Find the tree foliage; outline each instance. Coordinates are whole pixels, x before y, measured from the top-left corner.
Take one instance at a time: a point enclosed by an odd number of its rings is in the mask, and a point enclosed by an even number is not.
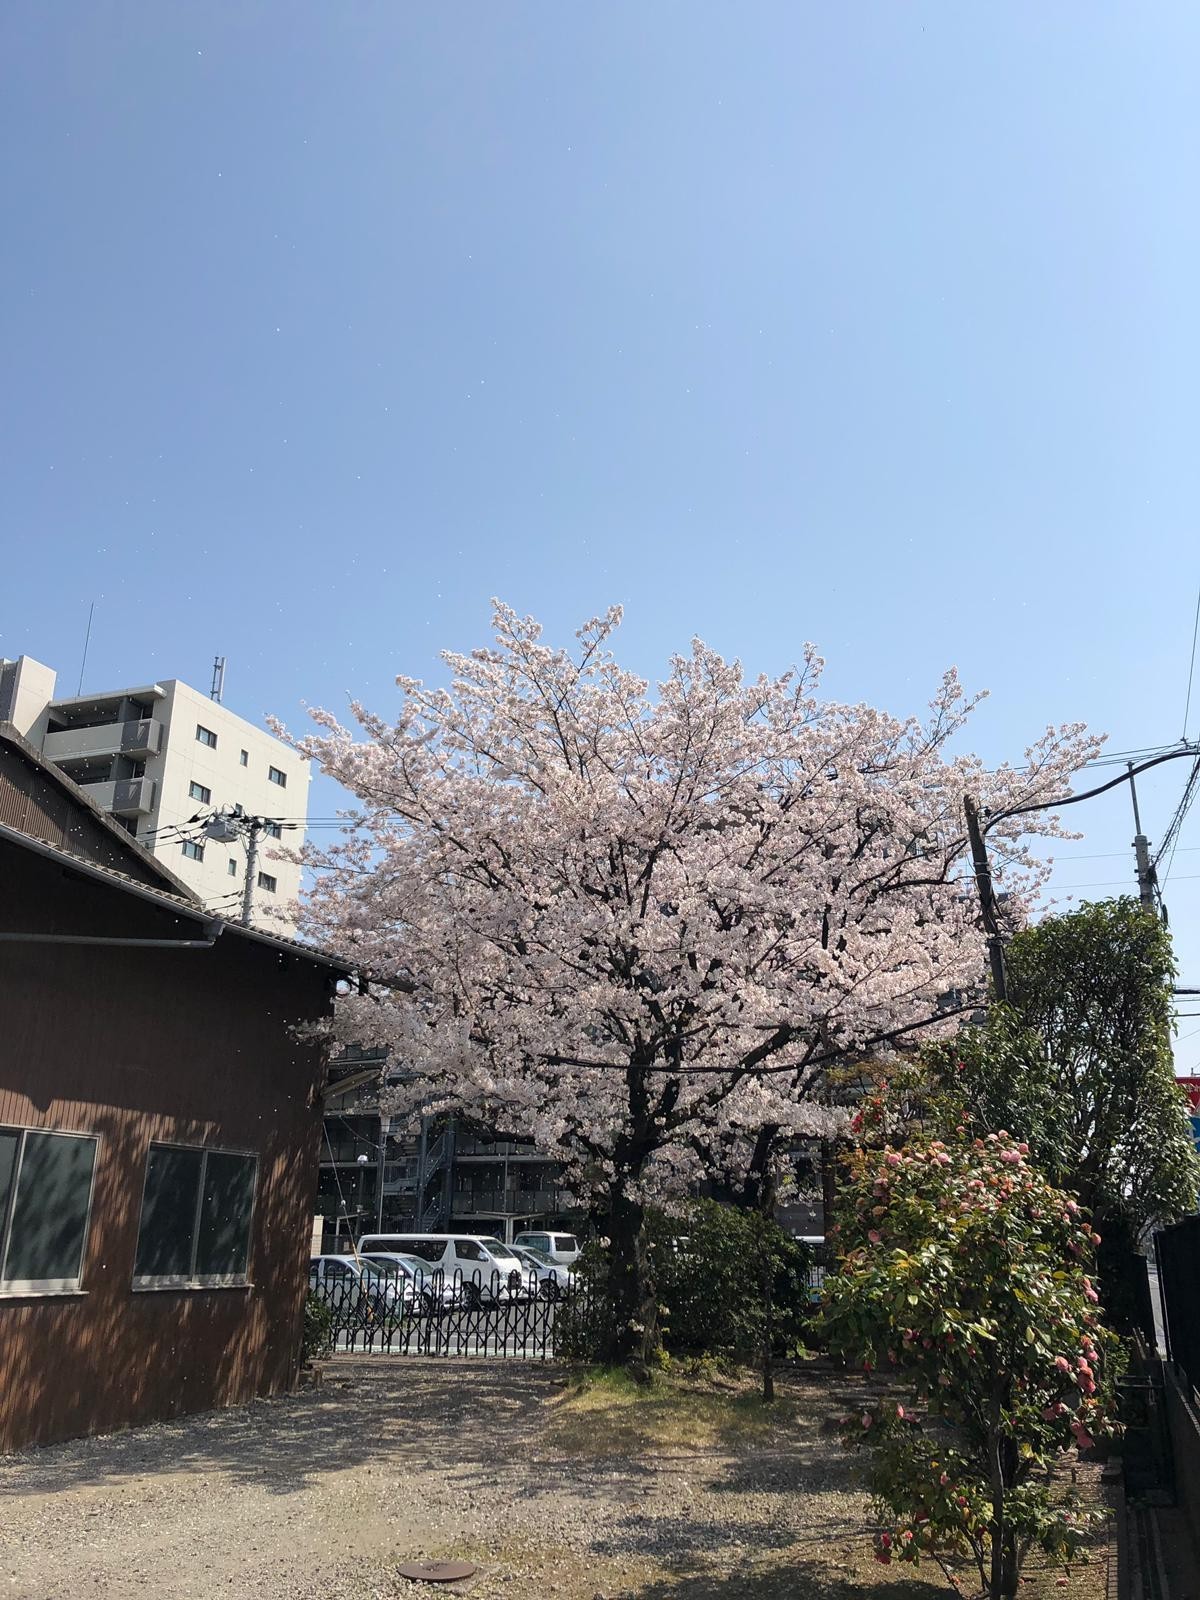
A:
[[[496,647],[445,657],[453,681],[441,690],[401,677],[401,711],[391,723],[355,705],[361,740],[325,712],[299,748],[359,798],[348,840],[310,858],[320,877],[308,905],[307,930],[376,980],[341,1005],[337,1027],[346,1040],[387,1045],[414,1073],[395,1110],[452,1109],[526,1134],[567,1162],[578,1186],[604,1210],[618,1247],[619,1351],[636,1363],[656,1340],[643,1228],[646,1201],[697,1176],[715,1140],[752,1139],[764,1123],[798,1135],[822,1131],[815,1098],[825,1065],[845,1052],[898,1037],[919,1037],[948,991],[979,985],[983,950],[961,879],[963,794],[971,789],[993,812],[1058,796],[1095,745],[1076,727],[1047,731],[1021,768],[992,769],[947,749],[972,707],[948,674],[924,722],[817,699],[818,659],[809,649],[800,672],[752,680],[700,642],[672,660],[654,695],[608,651],[619,609],[582,627],[576,652],[545,646],[536,623],[498,606]],[[1006,884],[1018,899],[1038,884],[1042,869],[1020,842],[1024,832],[1056,833],[1052,817],[998,821],[1007,850]]]
[[[938,1088],[978,1131],[1006,1129],[1029,1144],[1032,1157],[1053,1183],[1075,1192],[1105,1234],[1129,1247],[1150,1224],[1173,1221],[1195,1209],[1200,1177],[1185,1099],[1175,1080],[1171,1044],[1170,986],[1175,970],[1169,934],[1157,918],[1129,897],[1050,916],[1016,934],[1006,950],[1010,1002],[990,1009],[986,1023],[926,1052]]]
[[[1024,1556],[1035,1545],[1054,1557],[1070,1557],[1088,1531],[1085,1517],[1052,1505],[1048,1473],[1063,1450],[1090,1444],[1108,1412],[1116,1341],[1101,1325],[1091,1258],[1099,1239],[1076,1201],[1048,1183],[1028,1159],[1028,1147],[1000,1133],[973,1140],[965,1130],[948,1139],[860,1149],[851,1157],[839,1224],[840,1270],[827,1281],[824,1329],[831,1346],[851,1361],[906,1381],[916,1396],[918,1411],[888,1398],[852,1419],[855,1435],[871,1452],[870,1483],[890,1526],[875,1541],[878,1557],[914,1561],[938,1549],[970,1553],[993,1600],[1014,1594]]]

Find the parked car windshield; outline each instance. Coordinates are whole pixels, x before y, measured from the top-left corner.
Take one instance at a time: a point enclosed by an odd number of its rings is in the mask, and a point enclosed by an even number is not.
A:
[[[406,1276],[405,1269],[396,1262],[367,1257],[362,1260],[364,1271],[370,1274],[387,1277]]]
[[[515,1259],[513,1252],[510,1248],[497,1239],[491,1238],[483,1238],[482,1243],[492,1257],[502,1260],[510,1260]]]

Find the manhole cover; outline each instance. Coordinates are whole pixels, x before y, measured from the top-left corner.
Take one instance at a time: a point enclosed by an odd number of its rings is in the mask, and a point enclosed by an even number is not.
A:
[[[435,1583],[449,1582],[470,1577],[477,1571],[476,1566],[468,1562],[459,1560],[413,1563],[399,1566],[397,1570],[400,1576],[411,1580]]]

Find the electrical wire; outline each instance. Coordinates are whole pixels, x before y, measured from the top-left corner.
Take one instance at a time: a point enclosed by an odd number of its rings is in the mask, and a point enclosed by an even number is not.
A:
[[[1182,737],[1186,742],[1197,650],[1197,639],[1200,634],[1200,586],[1198,586],[1196,606],[1187,685]]]

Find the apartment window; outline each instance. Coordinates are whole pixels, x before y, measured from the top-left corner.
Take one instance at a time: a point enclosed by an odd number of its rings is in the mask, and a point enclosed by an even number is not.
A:
[[[197,724],[196,735],[197,740],[207,747],[215,749],[218,741],[216,733],[202,725]]]
[[[264,825],[264,830],[267,836],[273,839],[282,840],[282,827],[280,823],[271,821],[267,821]]]
[[[189,785],[189,797],[206,805],[211,802],[211,789],[193,780]]]
[[[233,876],[237,875],[237,861],[233,858],[229,858],[227,864],[227,869],[228,875]]]
[[[286,772],[274,766],[269,766],[268,775],[270,781],[281,787],[285,787],[287,782]]]
[[[199,862],[203,862],[205,846],[193,840],[183,840],[182,845],[182,854],[189,859]]]
[[[30,1129],[0,1128],[0,1291],[14,1293],[78,1291],[90,1212],[97,1143],[96,1137]]]
[[[250,1154],[152,1143],[148,1153],[134,1272],[134,1286],[207,1286],[246,1282],[256,1178],[256,1158]]]
[[[277,889],[277,881],[276,877],[264,872],[259,872],[257,881],[259,887],[265,891],[274,894]]]
[[[240,752],[240,765],[244,767],[248,767],[249,758],[249,754],[247,750],[243,749]]]

